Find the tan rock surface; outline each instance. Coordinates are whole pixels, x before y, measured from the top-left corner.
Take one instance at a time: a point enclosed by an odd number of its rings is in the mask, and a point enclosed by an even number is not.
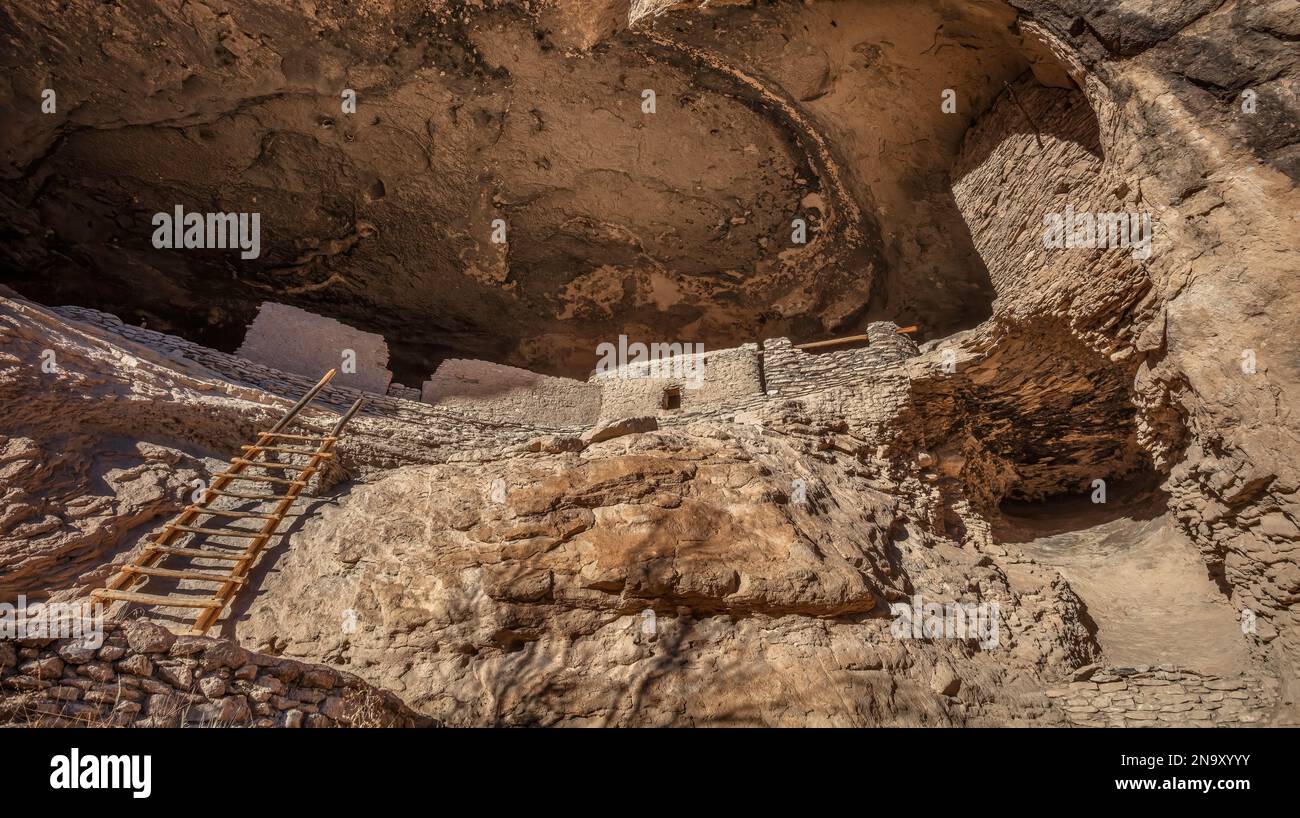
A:
[[[555,1],[532,8],[394,3],[368,14],[251,4],[221,15],[185,6],[186,32],[158,63],[147,3],[119,11],[75,1],[52,24],[72,42],[110,27],[115,36],[62,69],[59,115],[34,114],[50,20],[21,2],[6,33],[12,81],[0,98],[6,262],[25,296],[117,310],[131,327],[17,300],[0,301],[0,594],[74,595],[94,586],[184,494],[301,390],[298,380],[135,327],[141,322],[230,350],[253,305],[273,296],[385,336],[402,382],[417,383],[443,358],[471,357],[586,377],[597,342],[628,335],[762,350],[762,388],[657,413],[655,423],[600,442],[581,424],[380,400],[353,424],[323,498],[258,564],[253,587],[221,624],[244,647],[348,669],[447,724],[1295,724],[1300,716],[1300,427],[1297,422],[1300,217],[1295,3],[1198,0],[1166,8],[1125,0],[748,3]],[[138,240],[149,213],[178,199],[266,210],[266,257],[233,273],[219,258],[158,255]],[[889,607],[918,595],[931,602],[999,603],[999,646],[891,635]],[[1066,210],[1150,214],[1153,250],[1044,247],[1044,216]],[[874,333],[865,349],[801,354],[790,342],[859,330]],[[343,79],[356,83],[374,116],[336,116]],[[920,324],[915,346],[878,319]],[[787,242],[796,216],[812,229],[806,247]],[[511,230],[507,246],[487,238],[503,213]],[[639,111],[644,88],[658,91],[654,119]]]

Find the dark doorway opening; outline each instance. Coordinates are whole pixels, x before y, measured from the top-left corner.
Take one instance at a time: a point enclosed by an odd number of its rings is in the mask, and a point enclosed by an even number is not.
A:
[[[666,410],[677,410],[681,408],[681,387],[669,387],[664,390],[663,396],[661,402],[661,407]]]

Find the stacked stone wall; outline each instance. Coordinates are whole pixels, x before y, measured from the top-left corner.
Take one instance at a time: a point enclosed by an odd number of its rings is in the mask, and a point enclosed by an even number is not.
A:
[[[612,372],[593,375],[591,382],[602,389],[602,418],[708,414],[719,409],[733,409],[763,397],[759,352],[756,344],[747,344],[738,348],[721,350],[657,362],[657,366],[644,364],[626,367]],[[665,395],[671,391],[679,397],[677,407],[665,406]]]
[[[318,377],[330,369],[336,369],[335,383],[369,392],[386,394],[393,375],[387,368],[389,352],[384,336],[363,331],[337,321],[299,308],[272,302],[263,302],[236,355],[242,358],[278,369],[310,377]]]
[[[917,349],[910,339],[896,332],[896,325],[886,322],[876,322],[868,328],[869,343],[859,348],[814,352],[796,349],[787,338],[767,339],[763,346],[763,373],[767,394],[772,397],[789,398],[839,387],[851,388],[869,384],[898,369],[907,358],[917,354]]]
[[[145,346],[174,360],[193,363],[237,383],[259,389],[294,401],[316,384],[318,378],[294,374],[202,346],[178,337],[126,324],[113,315],[82,307],[65,306],[52,309],[62,317],[94,326]],[[385,395],[331,383],[318,395],[317,402],[344,411],[358,398],[366,398],[364,414],[387,417],[398,421],[441,424],[457,420],[482,423],[483,418],[468,417],[446,409],[431,406],[411,397],[416,391],[399,385],[395,390],[391,384]],[[530,423],[528,431],[551,430],[546,424]]]
[[[1150,667],[1101,667],[1089,666],[1074,673],[1071,680],[1049,689],[1046,695],[1064,712],[1067,723],[1078,726],[1230,726],[1255,724],[1267,720],[1269,711],[1278,703],[1278,693],[1273,680],[1250,674],[1228,677],[1203,674],[1180,668]]]
[[[430,380],[424,383],[421,396],[425,403],[454,409],[461,412],[529,424],[544,424],[550,426],[569,426],[590,425],[600,417],[602,396],[601,385],[564,378],[543,375],[519,368],[479,360],[449,359],[442,362]]]
[[[437,406],[415,399],[415,390],[392,384],[384,395],[333,384],[323,390],[317,401],[341,412],[359,397],[366,397],[364,414],[425,427],[446,428],[449,434],[464,433],[475,447],[516,444],[538,434],[575,434],[589,427],[596,415],[604,419],[657,414],[662,425],[726,417],[810,395],[842,395],[845,413],[854,413],[854,402],[878,403],[898,391],[897,377],[905,360],[918,353],[914,344],[891,323],[878,321],[867,329],[872,342],[867,347],[816,354],[794,348],[788,338],[765,340],[761,357],[755,344],[707,353],[702,385],[691,390],[683,379],[594,377],[589,383],[553,378],[583,388],[600,388],[600,395],[579,388],[552,390],[552,407],[538,412],[537,396],[529,390],[497,407],[491,394],[453,396],[450,389],[425,390],[421,397],[437,400]],[[95,326],[180,362],[196,364],[227,379],[294,401],[314,385],[316,378],[297,375],[196,344],[178,337],[126,324],[111,314],[76,306],[53,308],[61,317]],[[680,410],[665,410],[662,405],[665,388],[680,387]],[[503,371],[514,368],[469,361]],[[548,377],[515,369],[543,382]],[[573,404],[563,404],[564,395],[571,395]]]
[[[327,667],[247,651],[230,640],[175,635],[160,625],[141,620],[122,623],[106,621],[101,645],[74,639],[28,639],[0,641],[0,723],[39,726],[130,726],[151,727],[208,726],[284,727],[375,726],[430,726],[432,721],[412,711],[393,694],[369,684],[352,674]]]

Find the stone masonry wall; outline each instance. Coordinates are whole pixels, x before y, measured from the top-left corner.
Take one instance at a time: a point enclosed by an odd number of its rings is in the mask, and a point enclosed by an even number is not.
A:
[[[249,726],[253,727],[430,726],[430,720],[411,711],[393,694],[365,683],[357,676],[322,666],[250,652],[229,640],[175,635],[156,623],[139,620],[123,623],[105,621],[103,645],[94,649],[75,639],[30,639],[0,641],[0,724],[23,724],[33,726]]]
[[[50,310],[64,318],[88,324],[145,346],[173,360],[189,361],[235,382],[263,390],[292,401],[300,397],[316,383],[318,377],[300,376],[202,346],[178,337],[126,324],[115,316],[91,309],[73,306],[62,306]],[[358,398],[365,397],[366,403],[363,413],[419,424],[444,424],[457,421],[469,424],[483,424],[484,418],[466,416],[441,407],[434,407],[408,397],[414,391],[389,388],[388,394],[378,394],[332,383],[318,395],[317,401],[342,412]],[[534,422],[518,429],[524,436],[540,430],[552,431],[546,424]],[[502,439],[519,438],[504,427],[500,432]]]
[[[663,363],[658,370],[645,364],[625,367],[614,372],[594,374],[591,381],[602,389],[601,416],[608,419],[623,417],[705,413],[724,407],[733,408],[763,396],[758,348],[756,344],[745,344],[740,347],[681,357],[695,366],[702,366],[702,375],[692,378],[676,376],[658,377],[673,371],[673,361]],[[663,408],[665,391],[676,388],[680,394],[680,408],[675,410]],[[678,366],[682,374],[691,372],[684,366]]]
[[[367,391],[385,395],[393,375],[387,368],[389,352],[385,339],[380,335],[363,331],[329,318],[299,308],[272,302],[263,302],[236,354],[251,361],[301,375],[318,378],[331,368],[338,370],[333,382]],[[348,367],[344,358],[345,351],[352,352],[354,367]]]
[[[597,385],[567,378],[548,376],[509,366],[479,360],[449,359],[441,363],[431,378],[423,384],[422,398],[425,403],[522,423],[539,423],[554,426],[589,425],[597,421],[601,411],[601,387]]]
[[[649,410],[632,410],[651,401],[661,423],[687,422],[693,419],[727,417],[777,402],[819,393],[844,396],[848,413],[859,403],[877,403],[877,390],[899,392],[898,376],[903,362],[918,351],[909,338],[895,333],[896,325],[884,321],[869,325],[870,347],[815,355],[794,349],[787,338],[765,340],[762,364],[767,393],[756,385],[762,382],[750,367],[758,364],[757,350],[749,345],[708,354],[705,372],[716,365],[710,401],[690,394],[693,390],[682,388],[682,410],[668,413],[659,408],[665,383],[646,386],[644,395],[622,384],[604,396],[600,413],[605,419],[617,417],[620,401],[627,401],[625,416],[650,414]],[[588,428],[588,423],[557,425],[534,413],[526,419],[483,413],[484,406],[467,403],[436,406],[414,400],[414,390],[389,388],[387,396],[331,384],[316,400],[341,412],[360,396],[368,400],[362,413],[423,427],[448,427],[477,446],[520,444],[540,434],[575,435]],[[266,391],[294,401],[314,385],[316,379],[293,374],[202,346],[178,337],[126,324],[111,314],[76,306],[61,306],[50,310],[65,319],[81,322],[132,341],[179,362],[189,362],[236,382]]]
[[[867,383],[899,367],[906,358],[917,354],[916,346],[909,338],[896,332],[897,326],[890,322],[875,322],[868,326],[869,346],[813,354],[794,347],[788,338],[765,339],[763,347],[763,373],[767,394],[774,397],[787,398],[837,387],[851,387]]]
[[[1087,666],[1075,672],[1070,680],[1048,690],[1047,695],[1064,713],[1068,723],[1079,726],[1221,726],[1253,724],[1262,721],[1279,699],[1275,681],[1250,674],[1229,678],[1201,674],[1178,668],[1148,667],[1110,667]]]

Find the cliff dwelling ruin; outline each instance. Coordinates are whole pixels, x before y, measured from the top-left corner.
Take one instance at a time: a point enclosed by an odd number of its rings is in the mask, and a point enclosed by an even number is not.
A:
[[[1190,0],[1156,11],[1138,0],[611,0],[167,3],[17,2],[0,12],[6,82],[0,85],[0,623],[0,722],[44,725],[999,726],[1296,725],[1300,717],[1300,420],[1297,411],[1300,215],[1300,3]],[[97,606],[105,613],[99,642],[18,633],[24,607]]]

